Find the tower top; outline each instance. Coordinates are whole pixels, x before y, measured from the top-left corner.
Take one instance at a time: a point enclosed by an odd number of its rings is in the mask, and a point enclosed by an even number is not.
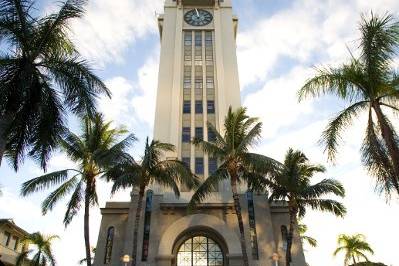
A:
[[[231,0],[165,0],[165,6],[207,6],[226,7],[231,7]]]

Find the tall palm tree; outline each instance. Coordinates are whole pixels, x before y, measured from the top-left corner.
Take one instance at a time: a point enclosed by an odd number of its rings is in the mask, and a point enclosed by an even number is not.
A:
[[[22,239],[22,243],[26,245],[30,245],[34,247],[34,249],[27,250],[23,250],[23,252],[17,257],[16,266],[28,265],[31,266],[56,266],[56,261],[52,249],[51,245],[53,240],[60,238],[56,235],[44,235],[39,232],[34,233],[29,235]],[[28,256],[32,256],[33,252],[34,253],[33,257],[29,260]]]
[[[389,196],[393,189],[399,194],[399,146],[398,137],[394,127],[384,111],[399,111],[399,76],[392,67],[393,59],[399,46],[399,22],[390,15],[386,15],[382,17],[377,16],[372,13],[370,19],[362,15],[360,26],[361,37],[359,46],[360,55],[357,59],[352,55],[351,61],[338,67],[327,67],[319,70],[315,77],[309,79],[299,92],[299,100],[309,96],[316,97],[326,94],[331,94],[347,102],[349,106],[332,119],[323,133],[321,140],[324,144],[330,160],[334,160],[341,140],[341,134],[348,127],[352,125],[361,112],[368,112],[368,119],[366,133],[361,149],[362,155],[362,162],[368,170],[370,174],[376,177],[378,187]]]
[[[9,159],[16,170],[26,154],[37,160],[44,170],[51,151],[58,145],[57,141],[66,130],[66,119],[67,111],[80,115],[86,115],[93,116],[96,110],[95,105],[96,97],[102,94],[110,96],[110,92],[105,85],[94,73],[90,68],[87,62],[80,58],[78,53],[68,36],[70,20],[83,16],[86,0],[67,0],[62,3],[58,12],[42,17],[35,16],[42,13],[35,10],[34,0],[0,0],[0,69],[0,164],[4,155]]]
[[[277,174],[269,175],[271,176],[263,181],[270,191],[269,201],[282,200],[287,201],[289,213],[289,226],[287,238],[286,261],[286,265],[289,266],[292,261],[291,249],[293,240],[294,231],[297,226],[297,219],[303,218],[306,212],[306,208],[327,212],[331,212],[337,216],[343,217],[346,212],[346,208],[341,203],[331,199],[326,199],[325,196],[329,194],[333,194],[340,197],[344,197],[345,191],[341,183],[333,179],[324,179],[317,183],[312,185],[310,181],[313,176],[318,173],[324,173],[326,169],[321,165],[317,165],[311,164],[305,154],[300,151],[294,151],[291,147],[286,154],[283,166]]]
[[[67,133],[61,143],[62,149],[77,166],[75,169],[68,169],[57,171],[40,176],[23,183],[21,193],[24,196],[43,190],[47,189],[51,186],[62,184],[48,196],[42,203],[42,211],[44,215],[49,211],[51,211],[57,202],[71,193],[71,197],[68,204],[64,219],[65,226],[67,226],[80,209],[82,202],[84,203],[84,235],[86,251],[87,266],[91,265],[90,255],[89,222],[90,206],[98,206],[98,197],[96,191],[96,185],[97,179],[103,176],[104,172],[112,167],[118,162],[128,157],[124,150],[136,139],[132,133],[118,143],[119,137],[126,133],[126,130],[119,128],[111,128],[111,122],[104,122],[102,115],[97,114],[92,118],[85,118],[82,122],[83,134],[78,136],[71,132]]]
[[[316,247],[317,245],[317,240],[314,238],[307,235],[306,234],[306,233],[308,229],[307,225],[303,224],[304,223],[299,223],[298,226],[298,233],[303,244],[304,240],[305,241],[312,247]]]
[[[338,248],[333,252],[334,256],[341,252],[345,252],[344,262],[345,266],[349,265],[349,261],[352,260],[354,266],[358,264],[360,258],[364,259],[368,262],[369,261],[365,253],[374,254],[374,251],[366,241],[365,236],[361,234],[349,235],[341,234],[338,238]]]
[[[113,193],[122,188],[138,188],[138,195],[135,219],[134,223],[132,257],[132,266],[136,265],[137,259],[137,248],[139,223],[141,215],[144,194],[147,187],[156,184],[170,188],[173,190],[176,196],[180,196],[179,185],[184,185],[189,189],[193,189],[199,185],[199,180],[182,161],[174,159],[163,159],[164,152],[173,152],[175,149],[174,145],[153,140],[149,143],[148,137],[145,146],[144,154],[140,162],[137,162],[132,158],[125,160],[107,172],[108,179],[114,181],[112,192]]]
[[[215,127],[210,123],[208,123],[209,130],[215,134],[215,141],[206,141],[202,139],[194,139],[193,143],[200,148],[212,158],[216,158],[219,162],[218,169],[203,182],[193,195],[189,205],[190,209],[205,199],[210,193],[216,189],[220,181],[228,179],[230,182],[240,235],[240,242],[242,250],[244,265],[248,266],[248,258],[240,203],[239,199],[238,184],[242,181],[246,181],[249,185],[257,183],[263,177],[258,173],[267,173],[277,167],[278,163],[271,158],[248,151],[257,141],[260,137],[262,124],[258,119],[249,117],[246,113],[246,109],[241,107],[234,111],[230,106],[224,124],[224,133],[219,133]]]

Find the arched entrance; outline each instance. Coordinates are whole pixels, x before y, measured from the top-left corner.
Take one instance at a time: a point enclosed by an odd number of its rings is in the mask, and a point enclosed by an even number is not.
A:
[[[176,266],[225,266],[225,254],[224,249],[217,239],[217,237],[213,236],[209,233],[205,231],[198,231],[196,232],[192,232],[188,234],[185,234],[176,242],[174,250],[175,259],[174,260]]]

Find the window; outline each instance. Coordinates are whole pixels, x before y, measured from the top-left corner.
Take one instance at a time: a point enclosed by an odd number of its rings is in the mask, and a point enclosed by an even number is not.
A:
[[[248,203],[248,212],[250,231],[250,237],[251,243],[252,255],[253,259],[257,260],[259,259],[258,248],[257,236],[256,229],[255,212],[254,207],[253,196],[253,192],[249,190],[246,194]]]
[[[197,47],[201,47],[202,45],[202,32],[198,31],[196,31],[195,34],[195,46]]]
[[[142,257],[142,261],[147,261],[149,248],[150,230],[151,219],[152,203],[153,190],[148,190],[146,194],[146,204],[144,218],[144,229],[143,238]]]
[[[216,135],[213,131],[208,128],[208,141],[212,142],[216,141]]]
[[[183,104],[183,113],[185,114],[189,114],[191,111],[191,102],[189,101],[184,101]]]
[[[14,250],[17,250],[18,248],[19,242],[19,238],[15,236],[13,238],[15,242],[14,243]]]
[[[185,143],[189,143],[191,140],[191,136],[190,127],[183,127],[182,132],[182,142]]]
[[[190,167],[190,163],[191,165],[190,158],[191,157],[182,157],[182,161],[189,169]]]
[[[203,87],[203,82],[202,78],[196,78],[195,81],[195,88],[198,89],[202,89]]]
[[[208,169],[208,174],[211,175],[215,172],[216,172],[218,166],[217,165],[217,159],[215,158],[209,158]]]
[[[201,102],[201,100],[196,100],[195,103],[195,113],[200,114],[204,113],[203,112],[202,100]]]
[[[203,140],[203,128],[201,127],[196,127],[195,130],[195,138],[202,140]]]
[[[112,255],[113,240],[114,236],[114,231],[115,231],[114,227],[109,227],[107,233],[106,243],[105,250],[104,264],[110,264]]]
[[[195,158],[195,173],[198,174],[202,175],[204,172],[204,161],[202,157],[199,157]]]
[[[220,266],[224,265],[224,256],[222,251],[219,245],[215,241],[210,238],[201,235],[197,235],[188,239],[184,242],[181,245],[178,249],[177,256],[177,265],[182,266],[200,266],[207,265]]]
[[[184,45],[187,46],[191,46],[192,44],[192,33],[190,32],[185,32],[184,37]]]
[[[191,78],[189,77],[185,77],[184,80],[184,89],[190,89],[191,87]]]
[[[287,246],[288,232],[287,227],[284,225],[281,226],[282,243],[282,247],[285,252],[287,250]]]
[[[216,113],[215,112],[215,108],[214,101],[212,100],[208,100],[207,103],[207,113],[212,114]]]
[[[11,238],[11,234],[9,232],[5,231],[4,233],[5,237],[5,244],[4,242],[5,246],[8,246],[10,242]]]
[[[206,88],[210,89],[214,88],[214,82],[213,77],[207,77],[206,80]]]

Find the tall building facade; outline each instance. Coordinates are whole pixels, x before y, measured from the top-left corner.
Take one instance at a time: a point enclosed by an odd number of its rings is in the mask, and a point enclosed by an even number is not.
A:
[[[236,39],[238,20],[233,14],[231,0],[165,0],[164,13],[158,17],[158,23],[161,42],[161,50],[154,130],[154,139],[176,145],[176,151],[164,155],[168,158],[178,158],[188,164],[193,172],[204,179],[217,168],[218,162],[191,144],[191,139],[195,137],[210,140],[214,137],[208,130],[207,123],[211,123],[219,130],[223,131],[223,121],[230,105],[234,109],[240,106],[240,94],[236,53]],[[220,182],[218,188],[200,205],[195,213],[188,214],[186,208],[193,192],[181,187],[181,196],[177,199],[172,192],[160,187],[154,187],[147,191],[145,207],[141,216],[138,249],[137,265],[182,266],[220,266],[224,265],[237,266],[243,265],[238,228],[229,182]],[[284,257],[288,222],[287,208],[282,204],[269,204],[266,195],[260,195],[242,190],[240,198],[250,265],[268,266],[285,265]],[[131,255],[133,235],[133,226],[137,201],[137,194],[132,192],[130,202],[108,202],[102,210],[102,219],[96,252],[95,265],[123,265],[121,259],[125,254]],[[300,239],[295,234],[293,249],[293,265],[306,266]]]

